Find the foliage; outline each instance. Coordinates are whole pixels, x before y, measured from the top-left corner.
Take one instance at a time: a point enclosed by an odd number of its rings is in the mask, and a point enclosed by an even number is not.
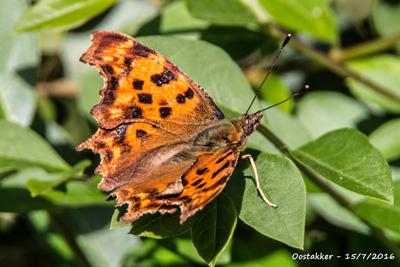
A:
[[[320,253],[333,254],[332,265],[357,265],[355,261],[345,261],[345,256],[354,253],[382,253],[390,256],[388,260],[380,261],[379,265],[396,266],[400,261],[400,123],[400,59],[399,4],[395,1],[349,1],[283,0],[275,1],[228,0],[144,1],[56,0],[22,1],[2,0],[0,4],[2,45],[0,51],[0,228],[3,242],[8,239],[7,251],[24,251],[26,258],[2,250],[0,260],[9,265],[50,265],[119,266],[189,266],[199,264],[237,266],[295,266],[310,265],[309,261],[292,260],[292,254]],[[244,153],[250,153],[255,160],[262,188],[272,202],[278,204],[277,210],[266,206],[257,193],[250,164],[240,161],[224,192],[204,209],[180,226],[178,213],[171,215],[145,215],[128,226],[117,221],[123,209],[115,209],[109,202],[105,202],[106,195],[96,188],[101,178],[92,174],[100,159],[89,152],[75,152],[74,147],[95,132],[97,125],[88,112],[99,101],[98,92],[102,87],[102,79],[94,68],[80,63],[78,58],[90,44],[90,33],[99,30],[112,30],[128,33],[167,57],[207,90],[228,117],[237,116],[245,112],[287,33],[291,32],[294,37],[286,47],[253,107],[254,111],[280,101],[306,84],[311,85],[308,93],[266,112],[261,126],[249,139]]]

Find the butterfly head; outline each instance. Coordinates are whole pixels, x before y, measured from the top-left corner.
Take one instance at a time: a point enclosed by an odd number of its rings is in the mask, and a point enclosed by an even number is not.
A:
[[[257,112],[251,115],[244,115],[244,119],[242,127],[246,136],[248,136],[255,131],[261,120],[261,119],[263,116],[264,115],[259,112]]]

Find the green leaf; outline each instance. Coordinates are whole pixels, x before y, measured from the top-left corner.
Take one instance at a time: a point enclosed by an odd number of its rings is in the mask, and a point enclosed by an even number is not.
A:
[[[15,29],[17,31],[27,31],[46,30],[58,28],[71,28],[83,23],[94,16],[99,14],[114,4],[118,0],[45,0],[41,0],[31,7],[20,20]]]
[[[0,121],[0,167],[10,167],[17,169],[35,166],[41,167],[49,171],[66,171],[70,168],[68,164],[54,151],[52,147],[35,132],[30,129],[25,128],[10,122],[4,121]]]
[[[178,2],[173,2],[167,5],[162,11],[160,26],[160,32],[165,33],[177,33],[181,32],[186,35],[188,31],[191,32],[196,31],[203,30],[207,29],[210,25],[210,23],[206,21],[192,17],[186,6],[184,1],[180,1]]]
[[[27,214],[27,218],[32,225],[36,232],[36,234],[52,248],[52,252],[63,258],[66,261],[73,262],[75,256],[73,251],[68,244],[68,243],[61,233],[54,230],[54,226],[50,216],[48,212],[44,210],[37,211],[33,211]]]
[[[59,206],[77,208],[75,207],[98,206],[104,206],[111,207],[112,203],[106,201],[106,195],[98,189],[96,185],[87,182],[81,181],[70,181],[65,184],[65,188],[60,188],[60,190],[53,190],[45,195],[45,199]]]
[[[292,253],[286,250],[282,249],[280,249],[268,254],[269,255],[263,257],[254,259],[250,261],[240,262],[235,262],[228,265],[230,267],[252,267],[273,266],[274,266],[297,267],[298,265],[292,258]]]
[[[264,83],[261,90],[258,95],[259,98],[264,100],[272,104],[280,102],[284,99],[288,98],[290,95],[290,93],[288,89],[283,82],[279,77],[271,73],[268,77],[268,82]],[[293,110],[293,105],[294,101],[295,100],[291,99],[287,101],[276,107],[280,109],[288,112],[292,112]]]
[[[32,196],[35,197],[39,195],[45,195],[55,188],[61,184],[66,182],[72,178],[78,176],[82,175],[84,169],[92,164],[89,160],[84,160],[73,166],[70,171],[65,172],[53,173],[47,173],[46,175],[42,175],[38,177],[33,176],[27,181],[26,186],[31,193]]]
[[[363,195],[379,199],[393,203],[393,183],[389,166],[380,151],[371,145],[366,137],[361,133],[352,129],[341,129],[326,134],[314,141],[294,151],[295,156],[306,165],[325,178],[347,189]]]
[[[374,24],[376,30],[380,35],[385,36],[396,34],[400,31],[400,19],[399,15],[400,9],[400,3],[397,1],[375,1],[374,5],[372,9],[372,20]]]
[[[327,132],[341,128],[356,128],[358,123],[367,118],[369,115],[368,109],[360,103],[353,99],[343,94],[336,92],[320,91],[318,92],[309,92],[299,101],[296,114],[303,125],[305,125],[314,139],[321,136]]]
[[[287,28],[289,30],[302,31],[311,33],[316,37],[328,42],[333,43],[337,43],[338,36],[334,13],[330,5],[330,1],[312,0],[276,0],[272,1],[268,0],[260,0],[261,4],[280,26]]]
[[[369,137],[370,142],[380,150],[388,161],[392,161],[400,158],[400,140],[399,136],[400,130],[400,117],[389,121],[385,123],[371,133]]]
[[[180,235],[184,233],[189,230],[192,226],[198,215],[191,216],[185,223],[181,224],[180,225],[179,220],[180,212],[178,211],[173,214],[168,214],[162,215],[158,213],[154,214],[145,214],[138,219],[138,220],[131,224],[133,226],[129,232],[130,234],[158,239],[170,237]]]
[[[347,209],[341,206],[335,201],[328,194],[324,193],[319,193],[315,194],[308,194],[308,204],[320,214],[324,219],[332,224],[342,228],[350,230],[364,234],[369,234],[370,230],[368,226],[355,215]]]
[[[217,198],[207,205],[204,211],[200,215],[193,226],[192,231],[192,240],[200,256],[206,261],[209,266],[214,266],[217,260],[228,244],[232,236],[236,226],[237,218],[235,207],[231,199],[223,193],[220,193]]]
[[[278,208],[274,209],[266,204],[259,195],[255,185],[253,170],[245,160],[240,160],[232,177],[227,186],[227,192],[232,198],[238,211],[241,220],[262,234],[296,248],[303,248],[305,218],[306,194],[304,183],[301,175],[296,167],[290,160],[283,156],[257,152],[251,152],[255,161],[262,190],[269,200],[273,203],[277,204]],[[245,150],[246,154],[251,151]]]
[[[54,209],[62,207],[80,207],[92,205],[93,206],[113,206],[110,202],[105,201],[106,195],[99,190],[95,184],[90,181],[76,181],[72,180],[66,183],[47,191],[43,194],[33,198],[31,194],[26,188],[26,184],[32,177],[44,179],[54,178],[54,174],[55,173],[49,173],[40,168],[35,167],[20,171],[3,179],[0,184],[0,211],[21,213],[33,210],[46,209]],[[62,173],[58,173],[62,177]]]
[[[391,55],[377,55],[375,56],[367,57],[350,61],[348,64],[351,69],[386,89],[388,91],[400,97],[400,87],[398,86],[400,83],[400,60],[397,56]],[[351,78],[347,78],[346,81],[349,88],[352,94],[368,103],[376,105],[389,112],[400,113],[400,107],[399,102],[394,100],[389,96],[384,95],[357,81]]]
[[[121,229],[109,230],[109,218],[113,211],[113,207],[92,207],[73,209],[67,209],[62,212],[55,215],[56,222],[62,222],[68,230],[68,236],[74,240],[90,264],[83,264],[86,266],[122,266],[125,259],[134,251],[140,247],[141,243],[140,238],[126,234],[126,229]]]
[[[159,242],[166,247],[171,250],[178,255],[180,255],[184,257],[182,258],[188,259],[192,262],[199,264],[204,265],[204,261],[198,253],[195,246],[194,245],[189,232],[187,233],[189,234],[185,234],[181,237],[178,237],[160,240]]]
[[[311,140],[310,136],[307,130],[298,118],[289,113],[287,113],[279,109],[273,109],[268,110],[265,114],[269,125],[272,131],[290,147],[293,149],[305,144]],[[267,152],[271,153],[270,151]],[[265,137],[264,140],[265,143]]]
[[[398,201],[400,196],[400,182],[396,182],[395,185],[396,202],[392,205],[384,202],[372,199],[366,199],[354,205],[352,209],[358,216],[364,219],[370,223],[378,227],[389,229],[398,233],[400,233],[400,223],[399,225],[400,217],[400,201]]]
[[[9,0],[1,0],[0,5],[0,38],[2,42],[0,49],[0,117],[19,124],[23,126],[28,126],[32,121],[34,115],[36,103],[33,87],[36,81],[37,72],[36,68],[40,61],[40,52],[38,35],[32,33],[16,34],[12,31],[15,24],[28,7],[28,0],[17,1]]]
[[[200,1],[196,0],[186,0],[187,6],[189,11],[192,16],[206,20],[207,20],[216,24],[227,25],[245,25],[251,23],[257,23],[257,19],[249,7],[245,5],[242,1],[238,0],[221,0],[217,1],[213,0],[204,0]]]

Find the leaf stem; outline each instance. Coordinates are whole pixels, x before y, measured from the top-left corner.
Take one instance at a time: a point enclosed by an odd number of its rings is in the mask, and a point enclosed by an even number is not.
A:
[[[375,53],[384,51],[393,47],[400,41],[400,33],[396,33],[396,34],[369,41],[343,49],[339,48],[332,49],[329,54],[329,57],[336,61],[345,61],[354,58],[370,55]]]
[[[304,164],[298,159],[295,157],[287,145],[269,129],[263,125],[260,124],[256,129],[263,135],[271,142],[286,156],[291,159],[300,170],[312,181],[331,196],[342,206],[354,214],[353,210],[351,209],[352,203],[340,194],[323,178],[313,170]],[[379,240],[388,248],[395,254],[397,261],[400,262],[400,248],[389,239],[385,236],[382,230],[372,225],[368,222],[361,218],[356,215],[359,219],[363,221],[371,230],[372,235]]]

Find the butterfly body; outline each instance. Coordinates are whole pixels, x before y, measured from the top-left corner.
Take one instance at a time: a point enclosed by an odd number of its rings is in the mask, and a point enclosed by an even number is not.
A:
[[[209,94],[172,63],[158,53],[138,42],[130,36],[114,32],[97,32],[92,35],[92,43],[89,49],[82,55],[81,60],[97,67],[105,80],[104,88],[100,91],[101,99],[91,112],[98,122],[100,128],[93,136],[78,146],[77,150],[88,148],[101,155],[101,162],[95,172],[103,176],[99,188],[104,191],[112,191],[108,199],[116,199],[116,207],[128,203],[127,213],[119,219],[126,223],[133,222],[146,213],[171,213],[181,209],[180,223],[184,221],[206,205],[221,192],[232,173],[248,136],[256,129],[262,116],[259,112],[252,115],[243,115],[237,118],[226,119]]]

